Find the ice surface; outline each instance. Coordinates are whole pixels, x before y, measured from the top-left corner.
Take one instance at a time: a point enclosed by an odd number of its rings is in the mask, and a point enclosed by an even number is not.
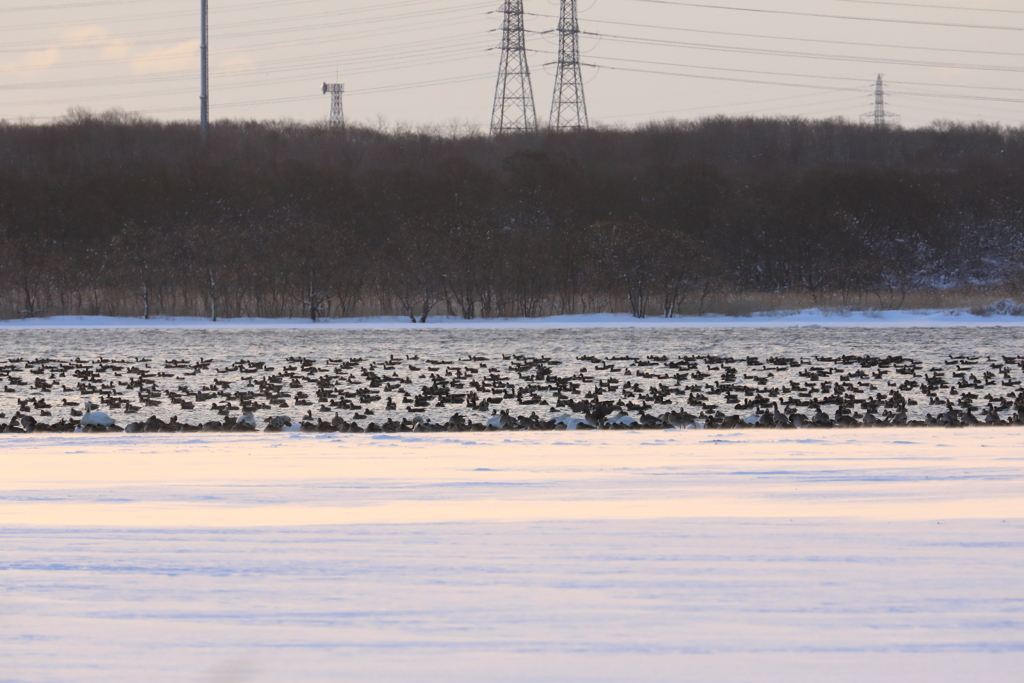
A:
[[[440,316],[430,318],[426,324],[411,323],[407,317],[391,317],[324,319],[314,323],[307,319],[271,319],[249,318],[220,319],[215,323],[206,318],[156,317],[151,319],[96,316],[65,316],[0,321],[0,329],[186,329],[420,329],[424,327],[438,329],[500,329],[651,328],[727,328],[845,327],[878,328],[903,327],[1024,326],[1024,317],[1009,315],[977,315],[961,309],[939,309],[896,311],[836,311],[811,309],[807,310],[760,313],[741,317],[716,316],[637,319],[628,314],[591,314],[509,319],[479,319],[469,320]]]
[[[212,436],[35,436],[7,438],[0,458],[0,682],[128,681],[815,681],[1019,681],[1024,658],[1024,429],[994,430],[890,430],[822,433],[799,439],[790,432],[502,433],[466,435]]]
[[[491,329],[418,327],[414,329],[334,329],[306,324],[306,328],[258,329],[76,329],[0,329],[0,375],[8,375],[0,397],[0,420],[10,420],[16,411],[30,412],[44,424],[73,419],[86,400],[97,402],[122,426],[151,416],[193,424],[220,419],[225,410],[237,417],[243,404],[255,409],[257,425],[277,414],[288,415],[295,425],[311,409],[308,420],[340,418],[381,423],[413,416],[398,390],[426,398],[421,417],[443,423],[456,412],[475,422],[485,422],[495,408],[546,419],[575,410],[560,400],[554,380],[574,377],[576,401],[596,391],[638,419],[643,403],[653,415],[680,409],[696,414],[715,406],[726,414],[753,414],[749,401],[769,397],[807,412],[810,398],[824,399],[832,381],[846,380],[848,394],[858,399],[857,412],[865,408],[864,401],[899,389],[911,420],[945,412],[946,397],[962,408],[970,395],[980,420],[990,401],[1009,419],[1021,378],[1024,340],[1018,327],[779,328],[543,329]],[[827,361],[850,354],[887,358],[898,355],[921,363],[908,377],[898,366],[876,368],[872,361]],[[495,404],[470,408],[467,400],[435,401],[438,388],[457,396],[471,391]],[[935,367],[948,378],[941,396],[923,394],[922,374],[935,375]],[[287,385],[281,396],[260,385],[273,377]],[[535,359],[552,371],[542,377],[522,365]],[[331,375],[331,395],[319,396],[320,380]],[[384,387],[374,389],[365,370],[380,375]],[[753,368],[742,359],[757,355],[765,365]],[[691,357],[685,369],[667,367],[683,357]],[[294,357],[307,358],[312,367],[299,369]],[[191,400],[195,409],[185,409],[174,398]],[[298,403],[301,392],[313,397],[306,406]],[[193,368],[199,359],[208,359],[210,368]],[[705,406],[690,403],[696,390]],[[725,400],[729,391],[738,391],[738,401]],[[978,359],[951,361],[951,355]],[[809,375],[810,365],[825,368]],[[138,385],[145,372],[146,392]],[[498,373],[500,385],[487,377]],[[370,388],[357,399],[353,392]]]

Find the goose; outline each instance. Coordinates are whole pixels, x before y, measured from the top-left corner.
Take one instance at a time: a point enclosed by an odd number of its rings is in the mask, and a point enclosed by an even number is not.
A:
[[[696,423],[693,417],[684,411],[680,411],[669,413],[663,417],[663,421],[671,425],[673,428],[683,430],[696,428]]]
[[[831,419],[822,411],[820,406],[815,406],[816,411],[812,419],[813,424],[820,427],[829,427],[833,424]]]
[[[648,414],[644,411],[642,411],[639,420],[641,426],[649,428],[664,428],[664,422]]]
[[[790,420],[788,416],[779,411],[778,405],[775,401],[771,403],[772,410],[772,419],[775,425],[781,427],[790,426]]]

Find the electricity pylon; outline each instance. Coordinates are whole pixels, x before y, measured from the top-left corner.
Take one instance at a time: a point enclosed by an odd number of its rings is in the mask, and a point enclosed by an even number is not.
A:
[[[561,0],[561,10],[558,28],[559,38],[559,48],[557,70],[549,126],[555,130],[579,130],[588,128],[588,120],[579,55],[579,30],[576,0]]]
[[[330,93],[332,97],[331,101],[330,122],[330,126],[344,128],[343,98],[344,88],[344,84],[333,84],[323,83],[323,94]]]
[[[875,103],[873,113],[862,115],[862,119],[870,119],[876,127],[883,127],[887,126],[889,122],[899,123],[900,117],[897,115],[887,113],[885,109],[883,76],[880,73],[876,81],[875,92]]]
[[[536,113],[532,86],[526,53],[523,0],[505,0],[500,12],[504,15],[502,31],[501,57],[490,130],[492,135],[531,132],[537,129]]]

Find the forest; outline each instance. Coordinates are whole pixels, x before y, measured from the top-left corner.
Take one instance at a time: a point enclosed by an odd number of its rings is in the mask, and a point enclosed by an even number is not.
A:
[[[794,296],[817,305],[898,308],[919,292],[1019,292],[1024,285],[1024,128],[943,122],[916,129],[877,127],[840,120],[723,117],[564,133],[549,132],[492,138],[455,125],[426,129],[226,120],[213,123],[208,144],[200,143],[197,125],[144,119],[124,112],[73,111],[51,124],[0,121],[0,318],[66,315],[257,317],[398,315],[425,322],[433,316],[514,317],[624,311],[638,317],[714,313],[740,295]]]

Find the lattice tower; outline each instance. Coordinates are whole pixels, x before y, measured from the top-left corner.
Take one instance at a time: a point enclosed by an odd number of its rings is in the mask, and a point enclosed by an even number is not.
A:
[[[502,8],[503,20],[500,64],[490,130],[492,135],[531,132],[537,129],[536,113],[533,92],[527,58],[525,40],[523,0],[505,0]]]
[[[344,127],[343,97],[344,91],[344,84],[333,84],[323,83],[323,94],[331,93],[331,98],[330,125],[333,127]]]
[[[579,130],[588,128],[588,118],[581,72],[579,44],[579,27],[576,0],[561,0],[561,10],[558,28],[559,38],[559,51],[556,77],[549,125],[556,130]]]
[[[870,119],[876,127],[886,127],[890,122],[899,124],[900,116],[887,113],[885,109],[885,98],[883,76],[879,73],[875,86],[875,101],[873,113],[863,115],[861,119]]]

